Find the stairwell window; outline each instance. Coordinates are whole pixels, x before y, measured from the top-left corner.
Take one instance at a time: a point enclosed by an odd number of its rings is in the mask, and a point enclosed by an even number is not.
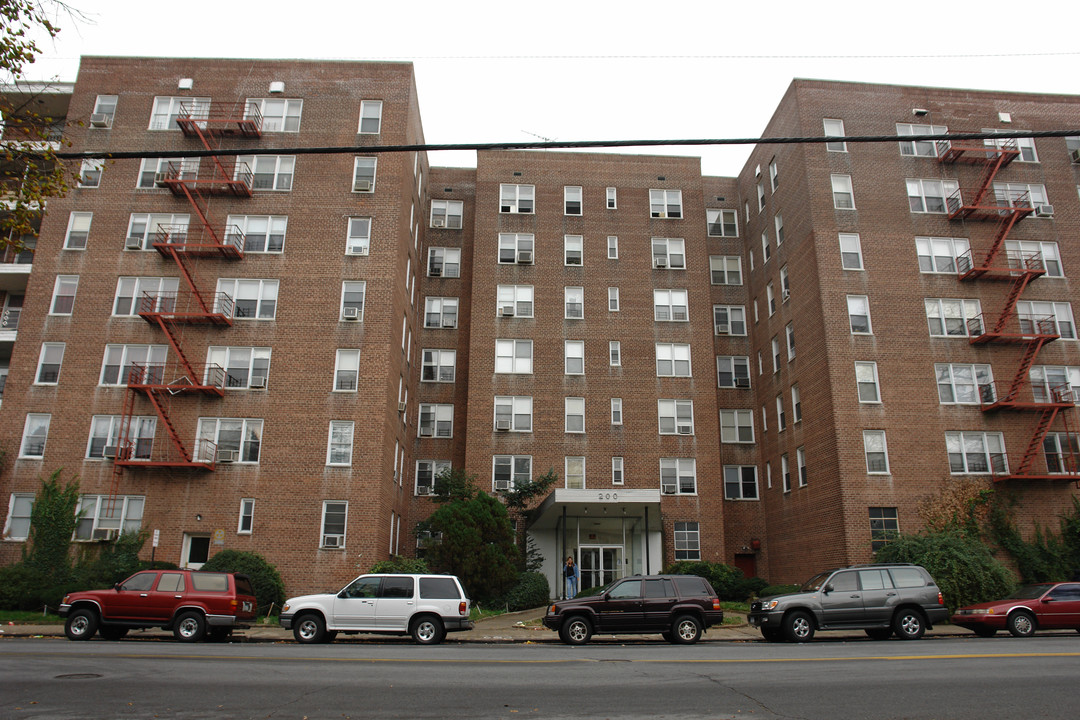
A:
[[[271,191],[290,191],[292,187],[295,164],[295,156],[255,155],[237,156],[236,167],[237,176],[239,180],[246,171],[251,173],[252,190]]]
[[[49,315],[72,315],[79,281],[79,275],[60,275],[55,278],[54,288]]]
[[[581,456],[566,456],[564,459],[564,465],[565,487],[571,489],[585,489],[585,457]]]
[[[463,201],[457,200],[431,200],[430,226],[434,228],[455,229],[462,229],[463,207]]]
[[[228,215],[227,222],[225,243],[231,243],[242,248],[244,253],[282,253],[287,227],[288,216],[250,215]]]
[[[621,341],[609,341],[609,365],[612,367],[616,367],[621,366]]]
[[[128,250],[153,250],[153,244],[157,242],[164,243],[186,243],[190,218],[189,214],[183,213],[131,213],[124,248]]]
[[[85,457],[89,459],[102,459],[108,457],[114,457],[120,441],[120,432],[122,425],[122,417],[118,415],[97,415],[93,418]],[[129,419],[129,437],[125,439],[132,445],[125,450],[131,450],[129,459],[147,460],[151,458],[156,427],[157,416],[136,416]],[[105,449],[110,448],[110,454],[106,455]]]
[[[946,432],[946,444],[951,474],[1008,474],[1008,465],[1002,433],[966,432]]]
[[[950,197],[959,192],[958,181],[952,180],[917,179],[907,179],[906,183],[910,212],[915,213],[945,214],[948,210]]]
[[[924,302],[930,337],[965,337],[981,335],[984,330],[981,314],[981,304],[979,300],[926,298]]]
[[[458,297],[427,297],[425,301],[425,311],[424,328],[431,328],[456,329],[458,325]]]
[[[656,369],[657,377],[691,377],[691,344],[673,343],[655,343]]]
[[[245,107],[245,120],[256,116],[256,109],[262,117],[262,132],[282,132],[295,133],[299,131],[303,103],[303,99],[265,98],[248,98]]]
[[[972,260],[969,254],[970,246],[969,241],[963,238],[915,237],[920,273],[939,273],[956,274],[962,264],[961,270],[966,271],[972,267]]]
[[[330,420],[326,465],[331,466],[352,466],[352,461],[354,426],[354,421]]]
[[[987,364],[959,364],[939,363],[934,366],[940,404],[977,405],[981,403],[992,403],[995,399],[995,391],[991,366]],[[1033,368],[1033,391],[1035,385]]]
[[[669,219],[682,219],[682,195],[681,190],[650,189],[650,214],[652,218]]]
[[[793,423],[799,423],[802,419],[801,397],[798,384],[793,384],[791,387],[791,396],[793,411]]]
[[[237,530],[237,534],[244,534],[248,535],[252,534],[253,528],[253,517],[255,498],[244,498],[241,500]]]
[[[183,97],[155,96],[153,103],[149,130],[180,130],[179,126],[176,121],[180,116],[200,119],[208,118],[211,101],[210,97]]]
[[[806,459],[805,447],[801,446],[798,447],[796,452],[797,458],[797,465],[798,487],[806,487],[808,484],[808,469]]]
[[[607,236],[607,258],[613,260],[617,260],[619,256],[618,236]]]
[[[361,134],[379,134],[381,131],[381,123],[383,107],[383,102],[380,100],[362,100],[360,107],[360,116],[358,132]]]
[[[617,188],[613,187],[606,187],[606,208],[610,210],[617,209]]]
[[[263,389],[267,387],[271,353],[271,347],[209,347],[207,354],[207,368],[204,383],[208,385],[217,384],[213,373],[224,371],[224,389]]]
[[[618,426],[623,424],[623,398],[610,398],[611,424],[614,426]]]
[[[57,385],[65,351],[66,343],[43,343],[41,347],[34,385]]]
[[[217,289],[219,294],[223,293],[233,299],[233,318],[237,320],[273,320],[276,316],[279,287],[279,281],[267,279],[236,279],[222,278],[218,280]]]
[[[222,452],[234,452],[237,463],[259,463],[263,423],[263,419],[231,418],[200,418],[198,422],[196,456],[201,462],[214,462],[222,457]]]
[[[360,349],[337,349],[336,354],[333,391],[338,392],[357,392],[358,382],[360,355]]]
[[[898,512],[896,507],[869,507],[869,516],[871,535],[871,546],[872,552],[876,552],[882,548],[889,542],[895,540],[899,537]]]
[[[126,386],[130,379],[147,384],[158,384],[164,382],[164,371],[169,347],[164,345],[109,344],[105,349],[99,383],[102,386]]]
[[[843,120],[835,119],[823,118],[823,132],[826,137],[845,137],[845,132]],[[829,152],[847,152],[846,142],[841,140],[835,140],[826,142],[826,150]]]
[[[734,465],[725,465],[723,469],[724,483],[724,497],[728,500],[759,500],[757,473],[756,466],[748,465],[744,466]]]
[[[624,456],[612,456],[612,485],[623,485],[625,481],[624,460]]]
[[[937,157],[939,153],[936,140],[918,140],[916,141],[900,141],[900,148],[901,154],[907,156],[930,157]],[[922,124],[896,123],[897,136],[930,135],[942,135],[947,134],[948,130],[947,126],[942,126]]]
[[[839,236],[842,264],[843,270],[863,270],[863,260],[861,252],[861,245],[859,233],[840,233]]]
[[[353,217],[348,219],[348,231],[345,255],[368,255],[370,250],[371,230],[371,217]]]

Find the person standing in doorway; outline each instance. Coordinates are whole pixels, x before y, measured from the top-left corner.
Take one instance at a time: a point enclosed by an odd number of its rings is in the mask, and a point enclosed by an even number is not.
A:
[[[578,587],[580,576],[580,571],[572,556],[568,556],[564,565],[564,574],[566,582],[566,595],[567,599],[574,598],[578,592]]]

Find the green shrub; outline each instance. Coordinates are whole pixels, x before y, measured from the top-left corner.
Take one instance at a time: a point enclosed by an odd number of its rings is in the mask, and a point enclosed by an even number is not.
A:
[[[523,572],[519,574],[517,582],[505,596],[504,601],[508,611],[512,612],[545,606],[551,598],[550,589],[547,579],[544,575],[538,572]]]
[[[50,603],[43,596],[43,591],[48,584],[47,576],[37,568],[21,563],[0,568],[0,609],[7,610],[41,610],[43,605],[49,605],[54,608],[58,606],[58,601]]]
[[[116,540],[100,543],[94,543],[94,547],[89,549],[97,551],[96,557],[82,560],[75,568],[75,584],[81,589],[107,588],[125,579],[139,570],[144,569],[144,564],[139,558],[139,554],[149,534],[146,529],[136,533],[123,533]]]
[[[426,562],[420,558],[410,558],[397,555],[390,559],[380,561],[374,564],[369,572],[374,573],[402,573],[411,574],[426,573],[430,572]]]
[[[258,553],[233,550],[222,550],[201,567],[203,571],[233,572],[245,574],[250,578],[257,602],[257,613],[269,615],[278,613],[285,599],[283,582],[276,568],[270,564]]]
[[[758,597],[768,597],[796,592],[800,589],[801,586],[797,584],[785,584],[781,585],[770,585],[762,588],[758,593]]]
[[[666,568],[665,573],[670,574],[682,574],[697,575],[707,580],[712,586],[721,600],[728,601],[743,601],[757,592],[766,585],[765,581],[759,578],[746,578],[740,569],[721,563],[714,563],[702,561],[679,561]]]
[[[1016,584],[1015,578],[1009,570],[993,557],[989,548],[977,539],[963,535],[956,531],[948,530],[918,534],[902,535],[888,543],[875,554],[878,562],[903,562],[919,564],[926,568],[934,578],[944,598],[946,606],[952,610],[962,606],[1002,598],[1012,591]]]

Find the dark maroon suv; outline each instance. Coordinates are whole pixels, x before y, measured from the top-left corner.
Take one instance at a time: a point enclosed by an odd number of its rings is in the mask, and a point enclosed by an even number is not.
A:
[[[587,643],[593,634],[626,634],[659,633],[669,642],[687,644],[696,642],[706,628],[723,623],[723,615],[716,592],[704,578],[691,575],[666,575],[662,576],[631,576],[613,582],[594,596],[564,600],[552,604],[543,620],[545,626],[558,632],[564,643],[576,645]]]
[[[66,618],[65,633],[70,640],[88,640],[97,632],[105,639],[118,639],[126,635],[129,629],[155,627],[171,630],[178,641],[195,642],[207,637],[212,640],[224,640],[236,628],[244,628],[255,618],[256,600],[249,578],[245,575],[219,572],[202,572],[187,570],[149,570],[137,573],[109,589],[77,592],[66,595],[59,609],[60,616]]]

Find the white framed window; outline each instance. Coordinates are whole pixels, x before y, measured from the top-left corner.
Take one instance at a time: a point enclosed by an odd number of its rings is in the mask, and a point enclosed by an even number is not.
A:
[[[688,292],[684,289],[675,289],[661,290],[653,290],[654,300],[654,320],[660,322],[683,322],[688,321],[687,300]]]
[[[534,287],[530,285],[497,285],[497,298],[496,315],[502,317],[532,318],[534,313]]]
[[[783,244],[785,238],[784,231],[783,217],[781,213],[776,213],[774,217],[774,224],[777,240],[777,247]]]
[[[625,482],[624,457],[620,456],[612,456],[612,485],[623,485]]]
[[[657,377],[691,377],[691,344],[675,343],[655,343],[656,371]]]
[[[564,421],[566,433],[585,433],[585,398],[581,397],[566,397],[564,400]]]
[[[245,253],[279,253],[283,252],[288,220],[287,216],[251,215],[229,215],[227,219],[226,241],[241,247]]]
[[[725,388],[737,388],[750,389],[750,375],[749,356],[717,356],[717,365],[718,387]]]
[[[613,367],[621,366],[621,341],[609,341],[609,365]]]
[[[431,200],[430,226],[434,228],[461,229],[463,222],[463,200]]]
[[[846,136],[843,120],[837,119],[823,118],[823,130],[826,137],[842,137]],[[825,145],[828,152],[847,152],[846,141],[827,141]]]
[[[532,264],[534,260],[534,235],[525,233],[499,233],[499,240],[498,263],[503,264]]]
[[[441,404],[421,403],[419,407],[418,437],[453,438],[454,404]]]
[[[185,243],[187,239],[189,220],[189,215],[185,213],[131,213],[125,244],[125,250],[140,250],[149,251],[153,250],[153,244],[157,242],[178,243]]]
[[[839,209],[855,209],[851,176],[850,175],[834,174],[830,176],[834,203],[834,208]]]
[[[779,339],[774,335],[771,341],[773,372],[776,373],[780,371],[780,344]]]
[[[701,561],[699,524],[695,522],[689,522],[675,521],[673,528],[673,537],[675,557],[675,561]]]
[[[988,138],[983,140],[984,145],[988,147],[1005,148],[1016,146],[1015,147],[1019,152],[1018,162],[1038,162],[1038,158],[1035,146],[1034,138],[1017,138],[1013,139],[1007,138],[998,139],[994,138]],[[983,128],[980,132],[989,133],[1002,133],[1005,131],[1000,130]]]
[[[535,185],[501,184],[500,189],[500,213],[532,214],[534,211]]]
[[[136,533],[141,527],[145,501],[144,496],[81,495],[76,511],[78,519],[74,535],[75,541],[86,541],[95,540],[107,535],[109,531],[124,533]]]
[[[69,216],[69,221],[65,237],[64,249],[69,250],[85,250],[87,246],[88,236],[90,231],[93,213],[89,212],[71,212]]]
[[[1057,334],[1063,339],[1075,340],[1077,338],[1074,318],[1070,303],[1060,302],[1026,301],[1019,301],[1016,305],[1016,311],[1020,322],[1021,330],[1024,334],[1049,333]]]
[[[609,312],[618,312],[620,309],[620,295],[618,287],[608,287],[608,308]]]
[[[456,370],[456,350],[446,349],[422,349],[422,365],[421,382],[432,382],[451,383],[455,382]]]
[[[585,457],[581,456],[566,456],[564,462],[565,487],[569,489],[585,489]]]
[[[137,188],[144,189],[153,189],[164,186],[163,182],[161,186],[157,184],[159,179],[171,178],[186,181],[196,180],[199,174],[200,158],[145,158],[141,160],[139,172],[137,179]]]
[[[872,361],[855,362],[855,371],[859,403],[881,403],[877,363]]]
[[[458,324],[458,297],[427,297],[425,301],[425,313],[424,328],[435,328],[456,329]]]
[[[1044,184],[1010,183],[1000,183],[994,182],[993,187],[997,205],[1019,208],[1037,207],[1049,204]],[[1036,217],[1041,216],[1037,212]]]
[[[1058,243],[1054,242],[1024,241],[1010,241],[1006,240],[1005,244],[1009,267],[1025,268],[1033,265],[1038,268],[1040,262],[1048,277],[1064,277]]]
[[[650,213],[652,218],[671,219],[682,219],[682,195],[681,190],[650,189]]]
[[[953,180],[921,179],[907,179],[906,184],[910,210],[913,213],[947,213],[949,208],[949,198],[959,191],[958,183]]]
[[[711,284],[716,285],[742,285],[741,260],[740,256],[710,256],[709,260],[710,264],[710,276]]]
[[[494,491],[505,490],[510,490],[519,485],[531,481],[532,457],[525,455],[493,455],[492,486]]]
[[[658,432],[662,435],[678,434],[683,435],[694,435],[693,400],[658,399]]]
[[[707,225],[707,234],[711,237],[728,237],[733,238],[738,237],[737,212],[732,209],[706,209]]]
[[[381,131],[381,126],[383,103],[381,100],[362,100],[360,106],[360,112],[358,134],[379,134]]]
[[[533,341],[521,339],[496,339],[495,372],[499,374],[531,374],[533,366]]]
[[[1035,402],[1044,403],[1056,401],[1060,398],[1080,404],[1080,367],[1070,366],[1043,366],[1033,366],[1029,372],[1029,377],[1031,384]]]
[[[968,432],[946,432],[946,444],[951,474],[1005,474],[1009,471],[1002,433]]]
[[[92,419],[90,432],[85,457],[89,459],[118,458],[120,435],[123,418],[118,415],[95,415]],[[157,416],[134,416],[128,418],[128,436],[126,440],[132,444],[124,450],[131,450],[125,457],[135,460],[147,460],[151,459],[157,420]]]
[[[858,233],[840,233],[839,238],[842,266],[843,270],[864,270],[860,237]]]
[[[79,281],[79,275],[58,275],[55,279],[49,314],[54,315],[72,315]]]
[[[369,217],[348,217],[346,246],[345,255],[368,255],[370,250],[371,230],[372,219]]]
[[[356,157],[354,160],[354,165],[352,187],[352,192],[357,193],[369,193],[374,192],[375,186],[377,163],[377,157]]]
[[[769,282],[766,287],[768,313],[770,317],[775,314],[777,308],[776,297],[773,283]]]
[[[427,273],[428,277],[435,277],[456,278],[460,277],[461,257],[461,250],[456,248],[431,247],[428,252]]]
[[[783,453],[781,456],[781,465],[782,487],[784,493],[789,493],[792,489],[790,466],[789,457],[787,453]]]
[[[713,309],[714,331],[716,335],[733,335],[746,336],[746,312],[744,306],[715,305]]]
[[[57,385],[62,365],[65,349],[65,343],[52,343],[46,342],[41,345],[34,385]]]
[[[582,187],[578,186],[564,186],[564,215],[581,215],[583,210],[582,205]]]
[[[606,187],[606,208],[610,210],[617,209],[617,189],[614,187]]]
[[[847,304],[851,334],[872,334],[872,329],[868,297],[859,295],[847,295]]]
[[[167,345],[106,344],[99,383],[103,386],[125,386],[130,378],[149,384],[164,382],[164,370],[168,349]],[[138,373],[134,372],[136,368],[140,369]]]
[[[100,186],[101,179],[104,165],[104,160],[100,159],[84,159],[81,164],[77,182],[77,186],[81,188],[96,188]]]
[[[791,387],[791,395],[793,411],[793,424],[801,422],[802,418],[801,397],[798,384],[793,384]]]
[[[245,112],[245,118],[256,117],[255,109],[262,116],[262,131],[267,132],[279,132],[298,133],[300,127],[303,103],[303,99],[267,98],[248,98],[246,103]]]
[[[583,287],[564,287],[564,319],[583,319],[584,295]]]
[[[772,486],[771,462],[766,461],[765,466],[766,488],[771,490]]]
[[[976,364],[936,363],[934,366],[940,404],[960,404],[977,405],[981,403],[991,403],[996,399],[991,366],[987,364]]]
[[[890,474],[885,430],[864,430],[863,435],[865,460],[868,474]]]
[[[693,495],[697,493],[696,482],[696,460],[692,458],[662,458],[660,460],[660,468],[661,490],[663,494],[680,494]]]
[[[787,358],[789,362],[796,357],[795,335],[794,334],[793,323],[788,323],[785,329],[787,352]]]
[[[949,336],[960,337],[976,336],[982,334],[981,305],[979,300],[926,298],[924,302],[930,337],[945,337]]]
[[[352,460],[354,425],[354,421],[331,420],[329,426],[329,430],[326,462],[327,466],[352,466]]]
[[[683,238],[663,238],[653,237],[652,244],[653,267],[659,269],[686,269],[685,242]]]
[[[323,501],[321,523],[320,521],[321,537],[319,547],[323,549],[343,549],[346,545],[346,538],[348,507],[348,501]]]
[[[780,278],[781,296],[782,302],[786,303],[790,298],[790,293],[791,289],[790,284],[790,276],[788,270],[788,265],[781,266],[780,273]]]
[[[564,235],[564,265],[569,266],[579,266],[583,265],[583,236],[579,235]]]
[[[938,157],[937,142],[932,140],[918,140],[916,141],[903,141],[899,142],[901,154],[907,156]],[[897,135],[901,137],[917,135],[942,135],[947,134],[948,130],[947,126],[940,126],[924,124],[896,123]]]
[[[236,165],[237,173],[237,179],[242,179],[242,175],[248,171],[251,175],[251,186],[253,190],[280,191],[290,191],[292,187],[295,164],[295,156],[258,155],[238,156]]]
[[[32,510],[35,499],[34,493],[12,493],[9,500],[9,507],[3,531],[3,539],[16,541],[28,539],[30,529]]]
[[[1072,458],[1080,453],[1080,443],[1075,433],[1061,432],[1047,432],[1043,441],[1043,451],[1048,473],[1056,474],[1071,473]]]
[[[719,411],[721,430],[721,443],[755,443],[752,415],[752,410],[746,409],[723,409]]]
[[[179,130],[180,128],[176,121],[180,117],[200,119],[208,118],[211,101],[210,97],[199,97],[155,96],[153,103],[149,130]]]
[[[762,249],[763,263],[767,263],[771,258],[771,251],[769,239],[767,231],[763,231],[761,235],[761,245]]]
[[[243,498],[240,503],[240,507],[237,530],[237,534],[252,534],[253,530],[253,518],[255,498]]]
[[[566,340],[564,343],[564,374],[569,375],[583,375],[585,372],[584,359],[584,341],[574,340]]]
[[[207,377],[204,381],[205,384],[214,384],[210,375],[211,369],[215,366],[225,369],[224,389],[262,389],[267,387],[271,353],[271,347],[211,347],[207,351]]]
[[[118,101],[118,95],[97,95],[95,102],[94,109],[89,122],[88,127],[93,128],[111,128],[113,124],[116,109]]]
[[[216,285],[219,296],[223,293],[233,299],[233,318],[239,320],[275,320],[279,285],[279,281],[275,279],[243,279],[221,278]]]
[[[532,432],[533,426],[532,420],[533,416],[533,398],[529,396],[495,396],[494,401],[494,430],[499,431],[524,432]]]
[[[618,236],[607,236],[607,258],[614,260],[619,258],[619,251]]]
[[[807,466],[805,448],[801,446],[798,447],[796,452],[797,458],[797,465],[798,487],[806,487],[808,484],[808,470]]]
[[[779,393],[776,397],[776,402],[777,420],[778,432],[783,432],[786,428],[786,413],[783,401],[783,395]]]
[[[757,195],[758,211],[760,212],[764,209],[765,205],[765,194],[764,187],[763,183],[759,182],[756,187],[757,191]]]
[[[759,500],[757,473],[756,465],[725,465],[723,469],[724,481],[724,497],[728,500]]]
[[[203,417],[198,419],[197,438],[197,456],[206,462],[213,462],[221,459],[224,452],[231,452],[238,463],[259,463],[263,420],[246,418],[217,418]]]
[[[623,425],[623,402],[622,398],[611,398],[611,425]]]
[[[941,273],[956,274],[962,257],[969,253],[970,248],[969,241],[964,238],[926,237],[915,237],[920,273]],[[965,269],[970,269],[972,265],[970,255],[966,260]]]
[[[761,407],[762,431],[763,435],[767,434],[768,430],[767,413],[767,406],[763,403]]]
[[[336,353],[333,391],[338,392],[356,392],[358,388],[358,381],[360,358],[360,349],[337,349]]]
[[[776,160],[774,159],[769,162],[769,173],[771,190],[775,191],[778,187],[778,168]]]
[[[451,460],[437,460],[425,459],[416,461],[414,478],[415,482],[415,495],[420,496],[426,496],[434,494],[442,478],[441,476],[451,470]]]

